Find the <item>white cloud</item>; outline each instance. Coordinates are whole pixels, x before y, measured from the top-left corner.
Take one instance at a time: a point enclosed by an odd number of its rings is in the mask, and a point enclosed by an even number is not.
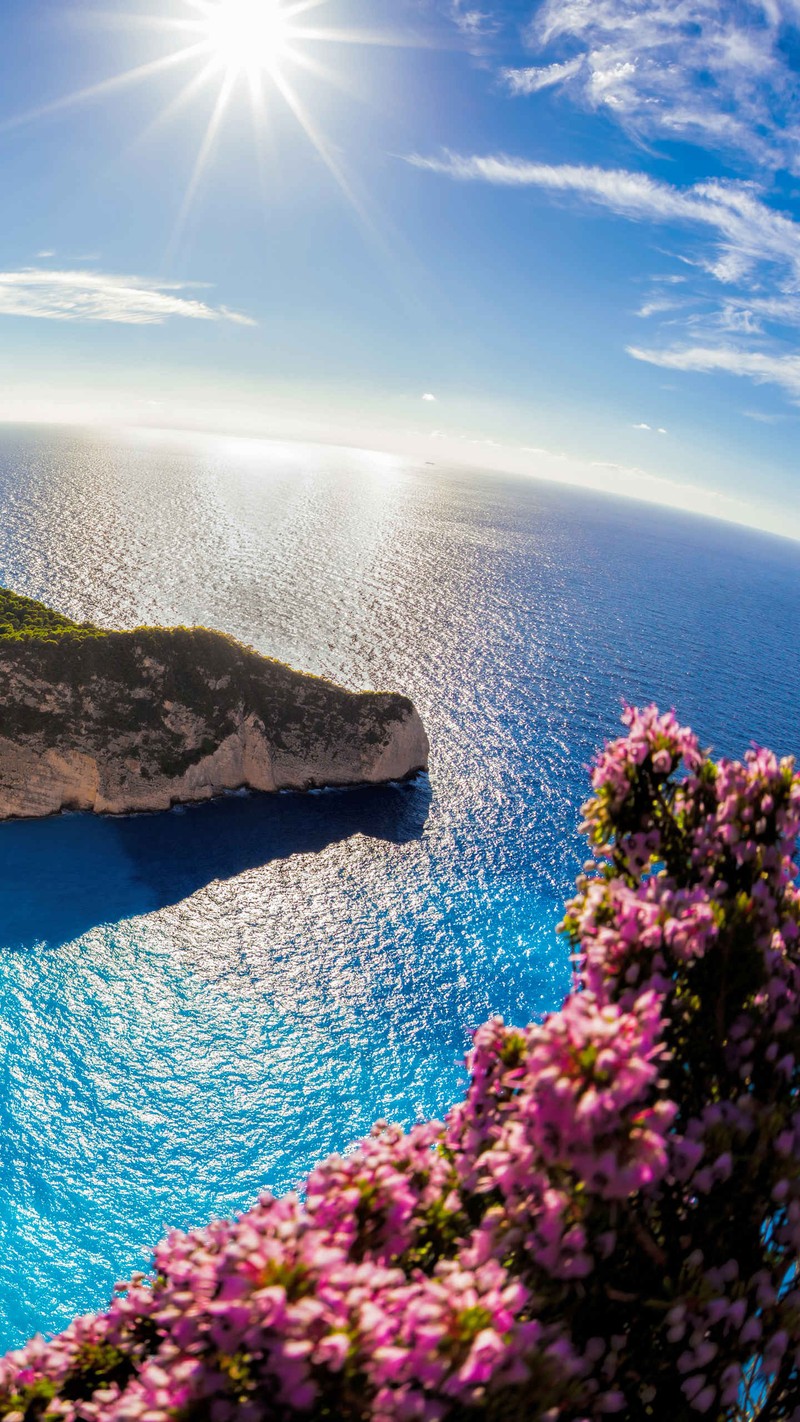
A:
[[[768,413],[760,411],[749,410],[745,410],[741,413],[747,418],[757,422],[772,425],[780,423],[786,419],[785,415],[777,413]]]
[[[421,398],[425,402],[436,402],[437,397],[431,393],[424,393]]]
[[[763,325],[759,318],[746,306],[738,306],[732,302],[726,302],[713,318],[713,322],[722,330],[729,333],[738,333],[748,335],[760,335],[763,331]]]
[[[649,424],[645,423],[632,424],[632,428],[639,430],[649,431],[653,428]]]
[[[762,201],[751,185],[710,180],[683,189],[653,178],[642,172],[585,165],[554,165],[499,155],[463,155],[447,152],[440,157],[409,156],[406,160],[415,166],[462,181],[481,181],[504,186],[533,186],[559,193],[574,194],[633,221],[644,220],[685,225],[713,231],[720,244],[717,264],[709,263],[708,270],[720,280],[732,279],[733,271],[721,268],[726,260],[735,267],[738,278],[764,259],[779,264],[800,282],[800,226]]]
[[[779,386],[795,401],[800,402],[800,355],[776,355],[772,353],[723,346],[711,347],[687,347],[656,350],[628,346],[628,353],[636,359],[664,368],[690,372],[714,373],[720,372],[747,377],[758,383],[770,383]]]
[[[577,59],[543,66],[520,68],[505,68],[500,71],[500,78],[513,96],[527,96],[562,83],[578,74],[583,67],[584,60]]]
[[[684,310],[687,302],[657,295],[644,302],[635,314],[641,318],[648,318],[654,315],[660,315],[669,311]]]
[[[734,307],[737,303],[746,306],[748,315],[792,325],[800,325],[800,295],[788,292],[769,297],[752,294],[742,297],[733,296],[729,298],[729,305]]]
[[[558,79],[578,101],[593,109],[603,108],[640,138],[688,139],[708,147],[734,151],[738,159],[797,170],[796,132],[800,103],[797,82],[785,41],[786,26],[798,22],[797,0],[739,0],[735,6],[712,0],[545,0],[537,6],[526,36],[529,47],[546,69],[567,63],[571,68]]]
[[[500,27],[498,20],[492,12],[484,11],[472,6],[465,0],[450,0],[450,18],[461,34],[474,43],[482,41],[497,33]]]
[[[104,322],[135,325],[160,324],[173,317],[210,321],[226,321],[249,326],[257,324],[250,318],[225,307],[213,307],[194,297],[180,294],[190,289],[187,283],[155,281],[88,271],[63,271],[29,268],[20,271],[0,272],[0,315],[18,316],[73,322]]]

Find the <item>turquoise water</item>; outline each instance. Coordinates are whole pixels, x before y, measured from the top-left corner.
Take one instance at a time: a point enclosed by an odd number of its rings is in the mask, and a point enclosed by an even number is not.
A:
[[[107,1301],[116,1277],[146,1263],[146,1248],[171,1224],[189,1225],[248,1205],[262,1187],[289,1188],[326,1152],[349,1145],[382,1114],[403,1120],[444,1111],[459,1089],[469,1029],[494,1010],[520,1022],[558,1004],[569,980],[564,950],[553,931],[582,852],[576,831],[591,752],[615,724],[621,696],[673,705],[719,751],[740,753],[754,737],[782,752],[800,751],[800,546],[716,524],[541,484],[415,466],[398,458],[307,447],[7,429],[0,438],[0,580],[76,616],[126,626],[148,621],[214,624],[287,661],[355,687],[392,687],[413,695],[434,743],[431,774],[408,786],[301,797],[240,797],[163,816],[104,821],[78,816],[0,827],[0,1344],[9,1345]]]

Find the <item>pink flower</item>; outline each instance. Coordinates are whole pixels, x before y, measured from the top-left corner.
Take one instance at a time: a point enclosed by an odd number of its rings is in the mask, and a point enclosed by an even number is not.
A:
[[[240,1218],[169,1236],[154,1251],[154,1277],[119,1285],[107,1313],[76,1320],[56,1339],[35,1338],[0,1361],[0,1422],[76,1422],[278,1422],[321,1414],[351,1422],[436,1422],[485,1412],[523,1422],[591,1422],[653,1403],[678,1379],[691,1412],[734,1418],[744,1378],[788,1380],[774,1411],[793,1417],[800,1348],[800,896],[795,858],[800,828],[800,783],[791,762],[754,747],[741,763],[705,760],[692,733],[652,706],[623,712],[628,733],[606,747],[595,764],[585,822],[595,853],[564,916],[576,970],[574,988],[563,1008],[538,1025],[512,1029],[495,1017],[477,1030],[469,1059],[470,1085],[443,1125],[378,1126],[351,1156],[331,1157],[311,1173],[302,1199],[266,1195]]]

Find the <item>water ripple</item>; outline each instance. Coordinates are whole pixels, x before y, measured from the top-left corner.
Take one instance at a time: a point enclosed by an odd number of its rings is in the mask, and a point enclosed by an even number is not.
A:
[[[78,617],[124,626],[156,621],[215,625],[282,659],[350,685],[407,690],[425,718],[435,748],[431,775],[410,786],[307,797],[237,798],[171,815],[103,822],[79,816],[0,828],[0,1343],[7,1345],[106,1302],[116,1276],[145,1262],[145,1248],[171,1224],[187,1225],[246,1206],[264,1186],[285,1190],[330,1149],[346,1147],[381,1114],[405,1121],[443,1112],[458,1090],[469,1028],[494,1011],[521,1022],[558,1004],[569,977],[554,925],[582,853],[576,831],[591,753],[615,724],[621,696],[671,704],[722,752],[739,752],[754,738],[785,752],[800,750],[800,676],[794,647],[800,600],[800,548],[787,542],[541,484],[414,467],[398,458],[296,446],[14,430],[0,441],[0,580]]]

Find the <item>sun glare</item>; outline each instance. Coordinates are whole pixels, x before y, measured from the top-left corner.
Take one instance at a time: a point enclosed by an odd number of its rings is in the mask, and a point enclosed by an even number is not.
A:
[[[370,45],[395,46],[416,42],[388,32],[342,28],[318,22],[319,11],[335,10],[335,0],[162,0],[164,13],[139,16],[116,12],[113,23],[158,33],[178,41],[166,53],[6,121],[0,129],[15,127],[111,95],[170,72],[185,76],[172,98],[144,129],[142,137],[148,137],[196,102],[210,101],[208,120],[174,228],[169,251],[177,244],[190,208],[211,159],[228,110],[235,101],[249,100],[256,132],[259,164],[264,164],[264,138],[274,123],[274,103],[286,106],[360,218],[369,220],[337,153],[315,121],[302,93],[304,87],[321,81],[346,90],[349,86],[339,64],[325,64],[324,56]]]
[[[212,52],[228,72],[274,71],[291,53],[292,26],[291,13],[279,0],[220,0],[203,7],[206,13],[202,22]]]

